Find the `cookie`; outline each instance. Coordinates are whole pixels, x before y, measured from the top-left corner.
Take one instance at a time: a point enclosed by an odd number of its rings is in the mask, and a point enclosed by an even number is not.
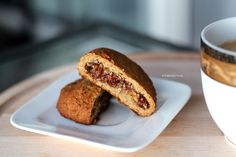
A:
[[[86,80],[82,79],[78,80],[65,86],[61,91],[57,104],[57,108],[60,114],[64,117],[72,120],[76,122],[89,125],[90,124],[95,124],[99,117],[100,113],[106,109],[108,105],[111,95],[97,86]]]
[[[108,92],[115,97],[122,103],[128,107],[138,115],[143,116],[149,116],[157,109],[156,91],[151,80],[141,67],[124,55],[114,50],[105,48],[98,48],[87,53],[81,57],[80,61],[77,66],[79,72],[81,76],[95,84]]]

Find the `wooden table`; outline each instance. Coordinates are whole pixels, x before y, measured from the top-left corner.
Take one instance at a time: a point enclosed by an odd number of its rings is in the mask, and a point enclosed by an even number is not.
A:
[[[43,157],[56,156],[58,157],[63,156],[120,156],[158,156],[162,157],[195,156],[221,156],[228,157],[226,156],[236,157],[236,150],[231,147],[226,143],[223,135],[213,121],[207,109],[203,96],[201,87],[199,57],[197,54],[189,53],[142,53],[129,56],[134,60],[138,62],[145,70],[149,75],[169,79],[176,80],[190,85],[192,89],[192,96],[190,100],[181,111],[161,134],[158,138],[157,138],[148,146],[140,151],[133,153],[122,153],[110,151],[78,143],[55,138],[28,132],[14,128],[9,121],[10,117],[13,112],[59,77],[75,68],[75,64],[61,67],[41,73],[21,82],[5,91],[0,96],[0,156],[39,156]],[[175,75],[175,77],[166,77],[169,75]]]

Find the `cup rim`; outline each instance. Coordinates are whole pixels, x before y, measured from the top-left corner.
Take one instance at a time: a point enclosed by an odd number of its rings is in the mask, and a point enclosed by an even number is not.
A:
[[[235,51],[228,50],[215,45],[208,41],[205,37],[206,32],[210,29],[216,25],[220,22],[226,21],[229,20],[235,20],[236,22],[236,17],[229,17],[231,18],[227,18],[215,21],[215,22],[208,24],[210,25],[205,26],[201,32],[201,38],[204,43],[208,46],[217,51],[225,54],[231,55],[236,57],[236,55]]]

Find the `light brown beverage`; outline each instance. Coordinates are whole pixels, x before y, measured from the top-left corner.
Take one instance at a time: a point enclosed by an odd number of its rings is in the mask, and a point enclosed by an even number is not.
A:
[[[231,40],[233,41],[228,41],[223,43],[219,45],[220,47],[231,51],[235,51],[236,53],[236,40]]]

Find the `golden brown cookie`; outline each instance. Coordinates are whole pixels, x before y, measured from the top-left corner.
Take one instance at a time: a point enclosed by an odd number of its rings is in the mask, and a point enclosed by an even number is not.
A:
[[[155,111],[157,107],[156,102],[156,93],[155,89],[151,80],[141,67],[124,55],[114,50],[109,49],[105,48],[99,48],[89,52],[81,57],[80,61],[77,67],[81,76],[87,79],[103,89],[107,91],[114,96],[121,102],[123,103],[136,113],[141,116],[149,116]]]
[[[74,82],[67,85],[62,89],[58,100],[57,107],[57,108],[61,115],[76,122],[84,124],[92,124],[96,123],[100,113],[107,107],[111,95],[97,86],[86,80],[82,79],[79,80]]]

